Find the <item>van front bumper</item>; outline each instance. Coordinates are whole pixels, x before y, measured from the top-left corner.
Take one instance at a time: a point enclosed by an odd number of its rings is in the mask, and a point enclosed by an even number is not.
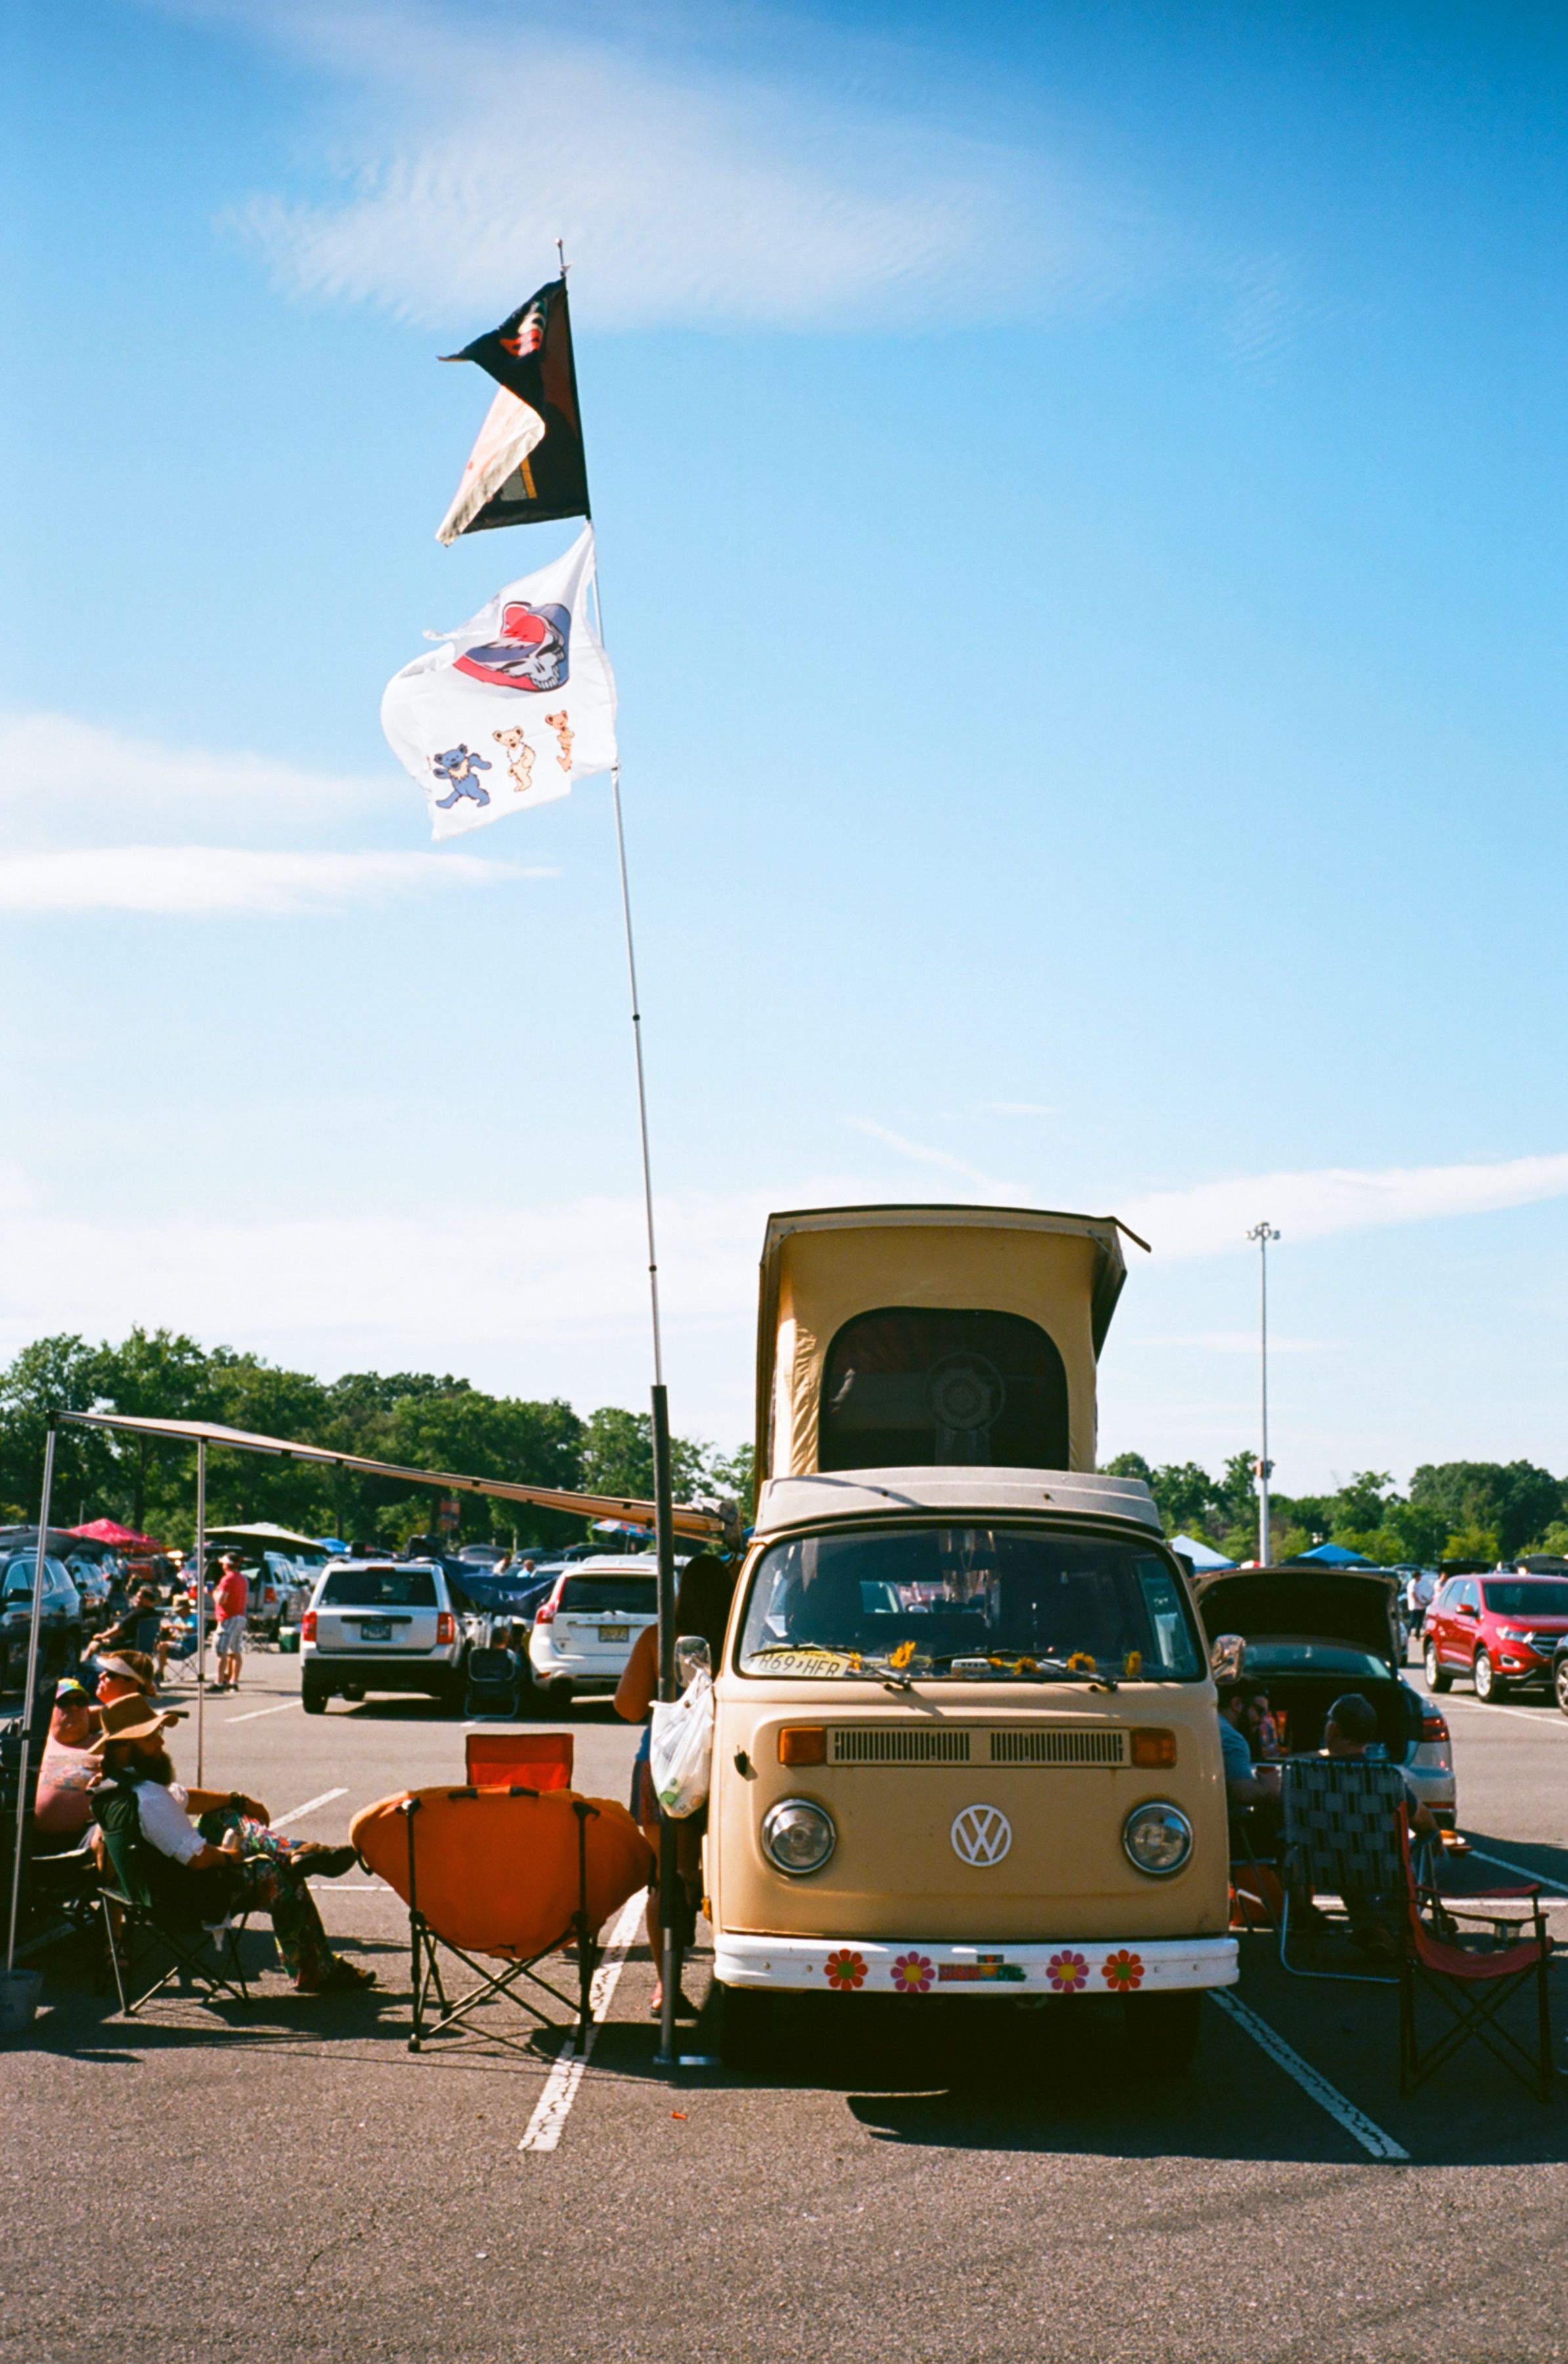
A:
[[[1238,1940],[1225,1935],[1174,1939],[1085,1940],[962,1946],[946,1942],[781,1937],[719,1932],[715,1939],[715,1977],[724,1986],[754,1989],[986,1997],[1003,2000],[1031,1996],[1119,1993],[1228,1986],[1237,1982]]]

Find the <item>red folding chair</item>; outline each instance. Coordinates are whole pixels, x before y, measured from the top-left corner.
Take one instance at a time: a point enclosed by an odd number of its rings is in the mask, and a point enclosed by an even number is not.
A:
[[[473,1733],[467,1734],[465,1763],[468,1784],[478,1789],[523,1787],[536,1790],[570,1790],[573,1785],[574,1735],[562,1733]]]
[[[1405,1940],[1401,1957],[1400,2080],[1402,2092],[1413,2091],[1473,2036],[1543,2102],[1551,2101],[1553,2086],[1548,1963],[1553,1942],[1546,1929],[1539,1888],[1509,1889],[1468,1901],[1448,1894],[1432,1900],[1433,1924],[1422,1918],[1422,1901],[1401,1816],[1401,1835],[1407,1884]],[[1533,2054],[1497,2017],[1504,2004],[1533,1982],[1535,1992],[1536,2048]],[[1442,2002],[1451,2022],[1423,2052],[1417,2024],[1418,2000],[1423,1993]],[[1529,1919],[1499,1915],[1496,1905],[1503,1898],[1528,1902]],[[1465,1940],[1456,1925],[1462,1921],[1490,1924],[1489,1938]]]

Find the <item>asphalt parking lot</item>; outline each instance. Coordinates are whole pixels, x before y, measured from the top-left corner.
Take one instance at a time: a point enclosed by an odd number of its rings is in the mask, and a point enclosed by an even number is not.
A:
[[[651,1966],[638,1932],[581,2080],[556,2067],[554,2037],[529,2057],[479,2038],[409,2054],[406,1921],[397,1898],[358,1872],[317,1890],[334,1938],[381,1981],[371,1997],[301,1999],[270,1971],[249,2011],[173,2001],[127,2022],[69,1958],[55,1957],[33,2035],[0,2052],[10,2193],[0,2278],[0,2357],[33,2364],[210,2358],[634,2358],[1073,2359],[1521,2359],[1568,2357],[1568,2099],[1543,2108],[1473,2047],[1409,2102],[1397,2094],[1391,1993],[1287,1979],[1262,1937],[1245,1944],[1240,2013],[1211,2002],[1196,2069],[1178,2086],[1140,2093],[1121,2080],[1109,2001],[1054,2002],[1028,2018],[992,2003],[816,2002],[765,2079],[691,2067],[675,2088],[654,2068]],[[247,1788],[301,1836],[340,1839],[358,1807],[402,1787],[462,1778],[462,1726],[414,1702],[378,1702],[307,1720],[297,1706],[298,1660],[253,1656],[240,1695],[208,1703],[206,1779]],[[1525,1873],[1551,1882],[1568,1926],[1568,1721],[1544,1704],[1484,1708],[1460,1689],[1449,1697],[1472,1887]],[[578,1787],[624,1797],[635,1737],[597,1703],[575,1712]],[[1568,2067],[1568,1978],[1555,1972],[1559,2065]],[[173,1745],[182,1772],[195,1762],[189,1724]]]

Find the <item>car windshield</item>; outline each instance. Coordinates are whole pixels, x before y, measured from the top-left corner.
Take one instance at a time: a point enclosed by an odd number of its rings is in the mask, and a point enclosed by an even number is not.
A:
[[[1266,1640],[1246,1642],[1243,1668],[1248,1677],[1299,1672],[1347,1677],[1388,1678],[1389,1664],[1373,1652],[1344,1644],[1273,1637]]]
[[[656,1581],[653,1576],[615,1576],[570,1578],[563,1585],[559,1607],[563,1612],[657,1615]]]
[[[1533,1617],[1568,1618],[1568,1582],[1537,1579],[1485,1583],[1484,1589],[1485,1604],[1489,1611],[1511,1617],[1528,1619]]]
[[[326,1578],[318,1603],[320,1607],[433,1608],[439,1605],[435,1577],[429,1569],[390,1567],[366,1569],[338,1569]]]
[[[1179,1579],[1164,1558],[1138,1543],[1022,1528],[965,1525],[914,1527],[798,1538],[774,1545],[760,1561],[752,1580],[739,1652],[740,1671],[759,1676],[854,1678],[865,1666],[922,1679],[1041,1679],[1067,1676],[1197,1679],[1204,1667]]]

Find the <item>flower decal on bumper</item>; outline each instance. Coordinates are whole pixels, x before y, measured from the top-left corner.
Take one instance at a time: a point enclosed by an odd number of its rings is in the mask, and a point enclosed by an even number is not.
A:
[[[840,1948],[828,1956],[824,1966],[825,1975],[830,1987],[840,1991],[853,1991],[863,1984],[866,1975],[866,1963],[862,1954],[848,1948]]]
[[[1051,1957],[1047,1966],[1048,1976],[1051,1988],[1058,1992],[1072,1993],[1081,1990],[1087,1983],[1089,1973],[1088,1962],[1082,1954],[1073,1951],[1063,1951]]]
[[[1114,1991],[1124,1992],[1134,1990],[1140,1986],[1144,1974],[1144,1966],[1140,1955],[1124,1947],[1107,1957],[1103,1965],[1103,1975],[1108,1987]]]
[[[892,1966],[892,1979],[896,1990],[905,1993],[926,1993],[932,1984],[934,1972],[932,1961],[922,1955],[913,1951],[895,1957]]]

